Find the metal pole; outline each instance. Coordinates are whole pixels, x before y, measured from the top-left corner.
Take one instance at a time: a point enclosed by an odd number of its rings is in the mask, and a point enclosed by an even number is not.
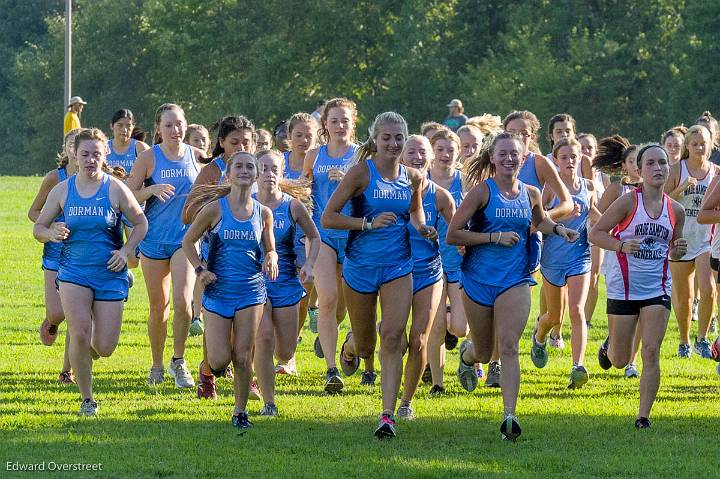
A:
[[[66,0],[65,25],[65,55],[64,70],[65,74],[64,91],[64,101],[63,112],[66,111],[71,97],[72,77],[72,0]]]

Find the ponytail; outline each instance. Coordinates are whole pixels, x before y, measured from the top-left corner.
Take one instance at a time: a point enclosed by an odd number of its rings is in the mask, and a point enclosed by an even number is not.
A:
[[[377,152],[376,138],[379,133],[380,128],[385,125],[392,124],[397,124],[402,126],[403,132],[406,140],[408,136],[408,130],[406,120],[398,113],[389,111],[377,115],[371,126],[368,130],[369,136],[367,141],[360,145],[348,165],[348,169],[357,164],[366,161],[373,153]],[[328,111],[326,107],[326,112]]]
[[[496,145],[498,141],[505,139],[511,139],[516,141],[524,147],[523,141],[521,137],[512,133],[506,132],[502,132],[493,136],[489,136],[485,139],[478,155],[474,158],[467,161],[464,166],[465,180],[464,189],[468,190],[491,177],[495,174],[495,166],[490,161]]]
[[[603,172],[610,175],[616,175],[622,173],[623,163],[629,154],[634,150],[627,139],[619,135],[614,135],[601,139],[598,143],[598,150],[596,155],[592,162],[592,167],[598,169]]]

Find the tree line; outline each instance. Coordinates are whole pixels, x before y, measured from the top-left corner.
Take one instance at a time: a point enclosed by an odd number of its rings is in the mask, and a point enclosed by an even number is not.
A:
[[[157,105],[169,101],[183,105],[189,121],[208,125],[227,113],[243,113],[260,126],[268,127],[297,111],[312,111],[318,99],[343,95],[355,100],[359,108],[359,135],[362,139],[374,114],[391,109],[403,114],[414,131],[422,121],[443,119],[449,99],[462,98],[468,116],[489,112],[503,116],[513,109],[531,109],[544,124],[555,113],[568,112],[576,118],[579,130],[602,136],[619,132],[634,141],[658,140],[662,131],[678,123],[691,123],[704,109],[720,115],[717,93],[720,85],[720,2],[709,0],[520,0],[408,0],[308,1],[293,0],[75,0],[73,23],[73,93],[88,101],[81,123],[107,129],[112,112],[124,106],[134,111],[139,124],[150,130]],[[62,139],[64,35],[64,3],[39,0],[8,0],[0,25],[0,53],[6,60],[0,67],[0,124],[5,142],[0,163],[0,174],[39,174],[51,168]]]

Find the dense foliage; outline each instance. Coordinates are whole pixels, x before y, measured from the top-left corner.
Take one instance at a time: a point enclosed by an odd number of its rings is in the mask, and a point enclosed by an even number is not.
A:
[[[662,131],[678,122],[690,123],[704,110],[718,110],[717,90],[720,85],[720,29],[720,2],[705,0],[592,0],[581,2],[566,0],[483,1],[459,0],[354,1],[238,0],[75,0],[73,91],[88,100],[82,124],[108,127],[109,118],[120,106],[134,109],[142,125],[151,129],[153,112],[160,103],[171,100],[184,106],[191,122],[208,124],[227,113],[243,113],[266,127],[298,110],[312,111],[317,99],[345,94],[359,103],[362,130],[376,113],[392,109],[404,114],[414,129],[424,120],[444,118],[449,98],[462,98],[468,115],[491,112],[503,115],[513,108],[530,109],[545,123],[553,113],[570,112],[578,121],[578,129],[602,135],[619,132],[638,142],[658,138]],[[40,173],[47,170],[62,139],[64,3],[39,0],[8,0],[0,21],[0,52],[6,61],[0,67],[0,123],[5,141],[0,164],[0,174]]]

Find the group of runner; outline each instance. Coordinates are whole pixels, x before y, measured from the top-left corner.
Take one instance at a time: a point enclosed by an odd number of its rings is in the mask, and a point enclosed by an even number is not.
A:
[[[364,362],[361,385],[376,384],[375,353],[381,365],[382,412],[374,434],[380,438],[396,436],[395,419],[414,419],[412,402],[421,380],[431,383],[430,395],[442,395],[445,352],[460,343],[457,376],[462,388],[472,392],[484,375],[488,386],[502,387],[504,410],[500,430],[503,437],[514,441],[522,432],[515,412],[520,384],[519,348],[531,308],[531,289],[542,276],[542,295],[529,349],[533,364],[540,369],[548,363],[547,346],[564,349],[563,319],[567,310],[571,322],[569,389],[581,388],[591,378],[585,363],[587,337],[598,296],[599,274],[606,274],[608,334],[597,355],[601,368],[622,367],[628,377],[639,376],[634,358],[640,351],[643,362],[636,427],[645,429],[660,381],[659,352],[673,305],[680,329],[679,357],[717,358],[717,345],[710,342],[720,242],[711,225],[720,222],[719,169],[711,160],[717,152],[718,122],[706,111],[691,128],[675,126],[662,135],[661,142],[633,145],[619,135],[600,139],[577,132],[573,117],[558,113],[549,121],[550,154],[541,155],[537,142],[541,123],[530,111],[513,111],[502,119],[489,115],[471,118],[455,132],[438,123],[426,123],[412,136],[402,115],[391,111],[376,115],[364,144],[356,139],[357,107],[350,99],[336,98],[325,103],[321,115],[297,113],[268,132],[242,116],[226,116],[210,129],[188,123],[180,105],[163,103],[156,111],[152,147],[133,133],[137,126],[132,111],[122,108],[111,117],[112,140],[95,127],[68,132],[57,166],[45,178],[29,212],[35,238],[45,244],[42,262],[45,278],[46,317],[39,330],[43,344],[52,345],[64,318],[69,324],[60,382],[77,384],[82,397],[80,415],[96,416],[98,409],[92,390],[92,360],[111,355],[119,340],[123,307],[133,278],[128,269],[141,265],[149,302],[148,333],[152,355],[147,384],[160,385],[168,371],[178,388],[196,387],[184,355],[188,336],[203,334],[203,359],[198,368],[197,396],[216,398],[215,377],[233,378],[235,405],[231,421],[237,428],[251,428],[247,407],[249,398],[263,399],[261,415],[276,416],[275,373],[296,373],[295,351],[306,316],[317,335],[313,350],[326,364],[324,392],[339,393],[344,387],[343,378],[354,374]],[[172,354],[167,370],[164,362],[170,301],[173,307]],[[351,329],[339,345],[338,330],[347,312]],[[691,345],[691,319],[697,314],[697,335]]]

